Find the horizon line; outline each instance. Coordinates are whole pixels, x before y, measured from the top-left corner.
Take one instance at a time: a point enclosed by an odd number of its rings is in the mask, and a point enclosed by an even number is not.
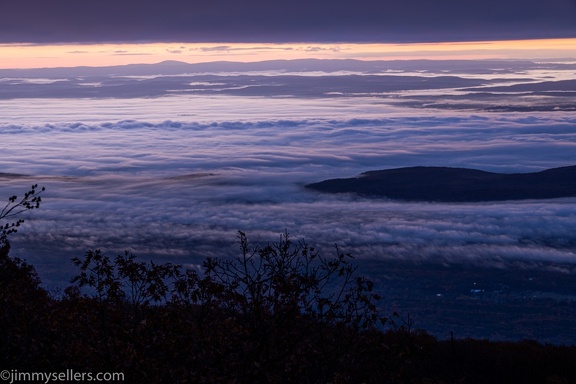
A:
[[[0,44],[0,54],[3,58],[0,69],[20,69],[65,68],[88,66],[93,67],[103,67],[136,64],[156,64],[167,61],[175,61],[191,64],[196,64],[223,61],[244,63],[277,60],[320,59],[351,59],[363,61],[422,60],[540,60],[576,60],[576,38],[549,39],[499,40],[447,42],[397,43],[234,43],[229,42],[211,43],[136,43],[112,44]]]

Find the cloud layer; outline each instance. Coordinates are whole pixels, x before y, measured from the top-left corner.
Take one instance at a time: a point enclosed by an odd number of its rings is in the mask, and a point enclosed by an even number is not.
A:
[[[98,247],[112,255],[128,249],[138,255],[188,264],[197,264],[202,257],[236,255],[235,232],[242,229],[256,242],[271,242],[287,229],[295,239],[305,238],[329,254],[337,242],[341,250],[365,259],[419,260],[503,267],[517,265],[518,259],[536,268],[543,263],[576,263],[576,199],[465,204],[410,203],[318,194],[302,186],[328,178],[352,177],[365,171],[419,165],[466,167],[499,172],[527,172],[576,164],[576,116],[564,93],[537,94],[538,87],[560,92],[573,72],[571,64],[516,62],[436,62],[430,65],[420,61],[379,63],[298,61],[289,63],[271,62],[243,66],[234,74],[229,63],[210,74],[203,73],[209,66],[179,69],[185,72],[151,75],[159,66],[121,68],[138,72],[110,75],[119,68],[105,68],[97,74],[86,68],[76,69],[85,73],[65,73],[60,70],[6,71],[0,74],[0,92],[7,96],[0,103],[0,140],[4,146],[0,164],[0,197],[21,193],[35,182],[47,187],[42,208],[27,215],[27,223],[13,238],[13,253],[35,264],[46,282],[60,284],[72,275],[69,258]],[[93,93],[91,98],[79,98],[77,93],[60,98],[71,86],[84,89],[113,87],[117,92]],[[129,93],[137,87],[146,97]],[[23,91],[25,98],[13,97]]]
[[[307,183],[335,177],[350,177],[368,170],[417,165],[459,166],[502,172],[532,171],[576,163],[576,117],[568,113],[498,113],[404,109],[387,105],[371,98],[301,99],[242,98],[229,96],[195,97],[188,96],[156,99],[57,100],[39,100],[32,111],[27,100],[7,100],[8,122],[0,123],[0,134],[4,147],[1,172],[30,175],[24,178],[4,178],[0,192],[7,197],[36,182],[47,187],[44,206],[30,215],[25,227],[13,238],[14,252],[36,264],[48,281],[58,281],[69,272],[69,259],[97,246],[110,253],[131,249],[134,253],[184,263],[196,263],[202,256],[236,254],[235,231],[244,230],[256,241],[272,241],[286,229],[296,238],[306,238],[330,254],[335,244],[361,258],[423,259],[444,262],[503,263],[516,260],[575,262],[576,205],[574,199],[468,204],[407,203],[318,194],[302,188]],[[115,120],[118,116],[141,116],[141,119]]]

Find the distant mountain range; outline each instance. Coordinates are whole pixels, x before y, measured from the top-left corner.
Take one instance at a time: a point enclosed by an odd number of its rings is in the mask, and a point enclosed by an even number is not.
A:
[[[464,168],[436,167],[419,166],[366,172],[354,178],[332,179],[307,185],[306,188],[329,193],[351,193],[369,197],[384,197],[392,199],[411,201],[459,202],[469,202],[556,198],[576,196],[576,166],[570,166],[555,168],[533,173],[518,173],[510,174],[496,173]]]
[[[75,67],[20,69],[0,69],[0,77],[6,78],[19,77],[61,77],[66,78],[78,76],[154,76],[161,75],[165,76],[187,74],[234,72],[272,71],[308,72],[313,71],[333,72],[340,71],[349,71],[369,73],[380,73],[384,71],[411,71],[434,72],[441,71],[445,73],[490,74],[498,73],[508,74],[531,69],[558,69],[569,70],[576,69],[576,64],[570,63],[541,63],[525,60],[377,60],[369,61],[350,59],[296,59],[292,60],[271,60],[256,62],[240,62],[222,61],[199,63],[187,63],[179,61],[166,61],[154,64],[136,64],[96,67],[83,66]]]
[[[379,98],[379,102],[389,103],[397,107],[479,111],[486,112],[532,112],[536,111],[557,112],[576,110],[576,80],[563,78],[576,72],[576,63],[567,61],[549,62],[537,62],[525,60],[381,60],[368,61],[347,59],[299,59],[295,60],[272,60],[256,62],[236,62],[224,61],[200,63],[188,63],[177,61],[166,61],[154,64],[136,64],[99,67],[77,67],[14,69],[0,69],[0,100],[52,98],[139,98],[147,97],[224,95],[239,97],[292,97],[315,98],[361,97]]]

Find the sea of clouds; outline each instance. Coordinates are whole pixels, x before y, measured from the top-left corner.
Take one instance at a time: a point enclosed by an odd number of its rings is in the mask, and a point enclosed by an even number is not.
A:
[[[1,175],[0,193],[6,197],[22,193],[34,182],[46,187],[41,208],[25,215],[27,222],[12,238],[12,254],[27,259],[37,267],[44,281],[55,284],[69,279],[73,272],[69,258],[99,247],[111,256],[127,250],[144,257],[196,265],[204,256],[224,256],[237,254],[236,231],[245,231],[253,242],[271,242],[287,230],[294,239],[305,239],[330,255],[335,245],[359,258],[399,258],[502,265],[515,261],[576,263],[576,198],[488,203],[421,203],[368,199],[345,195],[327,195],[305,189],[303,185],[329,178],[349,177],[371,170],[420,165],[467,167],[499,172],[528,172],[576,164],[576,112],[491,113],[476,111],[449,111],[401,108],[376,97],[317,99],[185,95],[155,98],[113,99],[19,99],[2,101],[0,172],[25,176]]]

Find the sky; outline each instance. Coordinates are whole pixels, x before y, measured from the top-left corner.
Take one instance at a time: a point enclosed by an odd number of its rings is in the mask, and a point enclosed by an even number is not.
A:
[[[433,2],[422,0],[389,1],[367,0],[334,2],[323,0],[309,1],[217,0],[206,2],[183,0],[139,0],[85,2],[74,0],[1,0],[0,27],[0,68],[21,68],[88,65],[95,66],[158,62],[166,60],[179,60],[188,62],[227,61],[254,61],[274,59],[326,58],[389,59],[433,58],[504,58],[575,57],[576,51],[576,0],[489,0],[480,2],[469,0],[445,0]]]
[[[69,0],[24,0],[14,1],[2,0],[2,14],[0,18],[0,42],[66,43],[75,42],[95,43],[127,41],[234,42],[286,42],[305,41],[328,42],[423,42],[576,37],[576,2],[572,0],[442,0],[433,2],[426,0],[405,0],[401,1],[377,0],[335,1],[321,0],[310,1],[230,0],[199,1],[195,0],[167,0],[160,2],[156,0],[103,0],[96,2]]]

